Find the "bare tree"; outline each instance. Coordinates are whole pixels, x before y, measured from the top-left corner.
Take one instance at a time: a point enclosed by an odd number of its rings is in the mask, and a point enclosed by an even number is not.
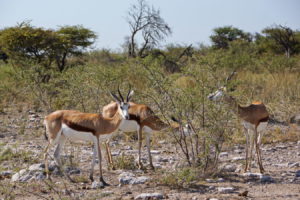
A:
[[[172,33],[171,29],[168,25],[160,15],[160,10],[156,9],[152,6],[149,6],[145,0],[138,0],[137,4],[132,5],[128,12],[127,21],[129,25],[131,33],[129,37],[126,37],[126,42],[128,46],[128,56],[133,57],[139,56],[140,57],[144,57],[147,50],[151,50],[154,47],[158,45],[160,41],[164,40],[166,37]],[[143,41],[140,46],[138,49],[138,44],[135,37],[140,33]]]

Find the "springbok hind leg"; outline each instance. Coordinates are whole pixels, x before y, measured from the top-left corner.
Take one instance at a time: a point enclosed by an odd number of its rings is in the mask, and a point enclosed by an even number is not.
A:
[[[265,171],[263,167],[261,155],[260,146],[261,139],[259,134],[258,133],[256,129],[256,137],[257,135],[255,143],[256,145],[256,151],[257,157],[259,168],[261,173],[265,173],[263,172]]]
[[[139,169],[143,169],[143,166],[141,160],[141,154],[142,140],[142,128],[139,128],[138,131],[138,167]]]
[[[249,157],[248,153],[249,149],[249,130],[245,128],[244,130],[246,138],[246,148],[245,149],[246,153],[245,151],[246,155],[246,160],[244,172],[247,172],[248,168],[248,161]]]
[[[49,141],[44,151],[44,156],[45,170],[47,179],[50,179],[49,173],[48,158],[48,151],[51,145],[51,144]]]
[[[150,146],[151,140],[150,142],[151,137],[150,139],[151,133],[147,133],[146,138],[146,142],[148,154],[150,167],[153,171],[154,170],[154,166],[153,165],[151,153]]]
[[[108,169],[116,170],[115,169],[115,168],[111,152],[109,145],[110,141],[108,139],[105,143],[106,152],[107,156],[107,163]]]

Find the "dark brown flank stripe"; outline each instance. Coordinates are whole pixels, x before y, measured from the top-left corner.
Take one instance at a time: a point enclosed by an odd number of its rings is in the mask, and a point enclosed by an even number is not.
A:
[[[129,120],[133,120],[136,121],[140,126],[141,121],[140,117],[136,115],[130,114],[129,115]]]
[[[260,123],[263,122],[267,122],[269,120],[269,116],[268,116],[264,118],[259,121]]]
[[[72,122],[64,119],[63,122],[65,124],[70,128],[76,130],[76,131],[87,132],[91,132],[94,136],[96,131],[93,129],[85,127],[82,126]]]

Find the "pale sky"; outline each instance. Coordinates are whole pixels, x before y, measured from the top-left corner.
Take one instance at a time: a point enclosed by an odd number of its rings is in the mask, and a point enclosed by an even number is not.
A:
[[[148,3],[161,11],[161,15],[173,30],[173,34],[164,41],[162,45],[173,43],[175,44],[188,45],[190,44],[197,45],[201,43],[210,44],[209,36],[211,35],[214,28],[229,25],[236,27],[251,33],[259,32],[264,28],[276,24],[284,25],[294,29],[300,30],[300,0],[199,0],[148,0]],[[99,37],[95,45],[96,48],[105,48],[114,50],[118,50],[124,41],[124,37],[130,33],[126,18],[129,7],[138,1],[134,0],[49,0],[0,0],[0,29],[7,27],[14,26],[18,23],[27,20],[32,20],[31,24],[37,27],[50,28],[55,29],[59,26],[64,25],[81,25],[96,32]]]

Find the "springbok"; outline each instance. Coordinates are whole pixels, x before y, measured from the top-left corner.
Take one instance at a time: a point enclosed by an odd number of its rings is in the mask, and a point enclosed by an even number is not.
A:
[[[90,177],[91,181],[94,181],[93,175],[96,156],[96,154],[98,155],[100,176],[100,182],[105,186],[109,185],[104,181],[102,171],[102,162],[101,149],[99,143],[99,135],[110,134],[117,130],[120,125],[124,120],[129,118],[128,110],[130,106],[129,101],[133,93],[128,94],[125,102],[123,98],[119,99],[114,93],[110,93],[112,97],[116,100],[116,110],[115,114],[111,117],[106,117],[100,114],[88,113],[83,113],[78,111],[72,110],[59,110],[52,113],[45,117],[44,123],[46,127],[46,135],[48,139],[49,137],[47,148],[46,146],[44,157],[45,161],[45,165],[47,176],[48,178],[49,176],[48,164],[47,159],[48,151],[49,147],[53,144],[58,144],[54,153],[54,158],[60,168],[61,164],[60,157],[60,152],[64,145],[67,138],[73,141],[89,141],[93,142],[94,146],[93,151],[93,156],[91,166]],[[121,93],[118,88],[119,95]]]
[[[137,104],[129,101],[129,109],[128,111],[129,115],[129,119],[124,120],[118,128],[123,132],[131,132],[138,131],[138,168],[142,168],[141,156],[142,138],[142,132],[146,132],[146,142],[149,161],[149,166],[150,164],[151,169],[154,169],[150,148],[150,143],[151,135],[153,131],[159,131],[163,130],[167,128],[173,128],[175,132],[180,132],[180,128],[181,124],[173,117],[171,119],[177,123],[166,124],[157,116],[155,114],[149,106],[142,104]],[[103,116],[108,117],[114,116],[117,111],[118,107],[117,102],[111,102],[111,103],[103,107]],[[106,143],[106,148],[109,162],[113,167],[113,162],[109,147],[109,139]],[[182,127],[182,133],[187,134],[191,132],[191,128],[187,125]],[[123,99],[120,93],[121,98]]]
[[[209,100],[218,101],[222,99],[228,103],[237,114],[242,121],[245,130],[246,140],[246,161],[245,172],[250,171],[251,167],[252,157],[252,153],[254,144],[255,142],[255,146],[258,162],[259,168],[261,173],[264,173],[264,169],[262,163],[261,153],[260,149],[261,141],[263,134],[262,130],[265,130],[268,123],[269,118],[269,114],[266,107],[263,103],[258,101],[244,107],[239,105],[235,99],[226,93],[226,87],[222,87],[213,93],[208,96]],[[248,162],[249,156],[249,142],[250,144],[250,159]]]

